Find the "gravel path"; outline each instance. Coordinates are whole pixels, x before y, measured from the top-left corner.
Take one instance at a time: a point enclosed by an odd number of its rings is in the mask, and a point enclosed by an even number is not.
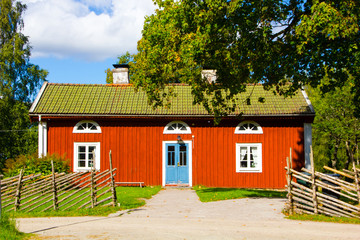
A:
[[[285,203],[284,199],[249,198],[205,203],[201,203],[193,190],[187,189],[167,189],[162,191],[147,202],[144,207],[130,211],[122,211],[107,217],[65,217],[43,218],[31,218],[17,219],[21,231],[39,234],[34,239],[304,239],[308,240],[313,239],[360,239],[360,225],[293,221],[284,219],[281,211]]]

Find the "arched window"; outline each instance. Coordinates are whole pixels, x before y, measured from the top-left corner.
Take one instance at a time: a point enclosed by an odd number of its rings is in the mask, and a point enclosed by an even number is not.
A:
[[[237,126],[235,130],[235,134],[262,134],[263,132],[261,126],[257,123],[253,121],[243,121]]]
[[[175,121],[168,123],[164,129],[163,133],[166,134],[191,134],[191,130],[189,126],[184,122],[180,121]]]
[[[86,121],[81,121],[76,124],[73,130],[73,133],[101,133],[101,129],[99,125],[95,121],[91,121],[85,120]]]

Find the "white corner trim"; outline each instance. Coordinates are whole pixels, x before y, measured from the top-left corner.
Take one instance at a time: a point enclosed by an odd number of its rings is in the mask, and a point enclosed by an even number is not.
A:
[[[38,128],[38,154],[39,158],[40,158],[47,155],[47,122],[41,121],[41,119],[39,119]]]
[[[165,186],[166,184],[166,144],[171,143],[178,143],[178,141],[163,141],[162,144],[162,186]],[[191,140],[182,141],[187,144],[188,144],[189,156],[189,186],[192,187],[192,146],[192,142]]]
[[[305,90],[303,88],[301,91],[305,99],[305,100],[309,107],[312,112],[315,113],[315,111],[312,104],[311,103],[311,102]]]
[[[45,89],[48,83],[49,82],[45,81],[44,82],[38,94],[29,111],[30,113],[33,112],[37,105],[41,97],[42,96]]]
[[[311,169],[310,154],[310,147],[312,144],[312,127],[311,123],[304,123],[304,146],[305,168],[307,169]]]

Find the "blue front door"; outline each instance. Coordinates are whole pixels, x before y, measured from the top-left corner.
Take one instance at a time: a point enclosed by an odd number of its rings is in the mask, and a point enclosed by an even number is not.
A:
[[[189,158],[188,144],[182,143],[167,143],[166,146],[166,184],[189,184],[189,162],[188,158]]]

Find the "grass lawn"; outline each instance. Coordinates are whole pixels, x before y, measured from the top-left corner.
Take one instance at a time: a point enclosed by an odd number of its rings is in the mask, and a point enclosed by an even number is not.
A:
[[[354,224],[360,224],[360,219],[343,217],[333,217],[321,215],[317,215],[301,214],[295,214],[287,216],[287,218],[293,220],[308,221],[327,222],[341,223]]]
[[[106,216],[110,214],[120,210],[136,208],[144,205],[145,203],[144,199],[148,199],[159,192],[161,188],[159,185],[154,187],[142,187],[144,188],[136,187],[116,187],[117,197],[117,202],[120,203],[120,206],[114,207],[103,207],[99,206],[92,209],[76,209],[83,203],[80,203],[69,210],[63,211],[59,210],[57,211],[49,210],[41,213],[41,208],[35,211],[29,212],[19,211],[14,213],[14,217],[40,217],[63,216]]]
[[[212,188],[201,186],[195,186],[194,189],[202,202],[207,202],[223,200],[232,199],[245,198],[252,197],[275,198],[286,198],[286,192],[284,191],[269,190],[257,189],[252,189],[230,188]]]
[[[11,219],[8,214],[2,214],[2,216],[0,220],[0,240],[13,240],[22,239],[26,237],[28,235],[17,230],[15,220]]]

